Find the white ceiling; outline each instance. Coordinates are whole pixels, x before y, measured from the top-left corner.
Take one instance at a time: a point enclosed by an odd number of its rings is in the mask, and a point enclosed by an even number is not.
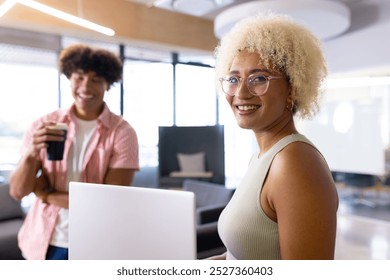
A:
[[[331,72],[336,74],[341,73],[366,73],[374,75],[390,75],[390,0],[315,0],[318,1],[327,1],[340,2],[346,4],[350,10],[350,26],[344,33],[338,36],[324,41],[324,48]],[[139,3],[151,6],[155,3],[156,7],[172,10],[171,11],[183,13],[175,8],[175,3],[181,7],[188,6],[188,14],[194,15],[194,9],[203,3],[208,6],[206,2],[210,2],[214,5],[209,12],[203,13],[197,16],[204,18],[214,20],[217,15],[226,9],[242,3],[251,2],[247,0],[125,0]],[[291,2],[295,0],[282,0]]]

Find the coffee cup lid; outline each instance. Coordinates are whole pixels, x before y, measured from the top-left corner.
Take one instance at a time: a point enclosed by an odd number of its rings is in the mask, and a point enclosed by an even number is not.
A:
[[[67,126],[66,123],[57,123],[54,125],[52,125],[47,128],[53,129],[66,130],[67,130]]]

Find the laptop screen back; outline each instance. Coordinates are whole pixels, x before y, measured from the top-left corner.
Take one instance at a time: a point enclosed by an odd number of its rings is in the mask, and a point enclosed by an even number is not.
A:
[[[75,182],[70,182],[69,191],[69,258],[80,260],[131,260],[196,259],[195,201],[193,192],[147,188],[118,186]]]

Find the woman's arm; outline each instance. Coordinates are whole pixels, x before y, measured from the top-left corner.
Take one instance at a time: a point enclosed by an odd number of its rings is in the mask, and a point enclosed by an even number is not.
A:
[[[287,147],[281,153],[276,156],[269,173],[265,187],[268,199],[262,199],[262,204],[267,205],[274,211],[279,230],[280,247],[282,259],[334,259],[338,198],[334,183],[326,163],[317,150],[307,144],[299,143]]]

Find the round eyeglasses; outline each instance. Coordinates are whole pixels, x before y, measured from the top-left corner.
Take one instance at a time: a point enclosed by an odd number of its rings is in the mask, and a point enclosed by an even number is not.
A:
[[[269,85],[269,81],[273,79],[278,79],[283,77],[279,76],[267,76],[259,74],[252,74],[246,78],[246,85],[250,93],[255,96],[259,96],[263,95],[267,92]],[[240,86],[241,81],[244,79],[235,75],[225,77],[221,78],[218,80],[221,82],[222,90],[224,93],[230,96],[235,96]]]

